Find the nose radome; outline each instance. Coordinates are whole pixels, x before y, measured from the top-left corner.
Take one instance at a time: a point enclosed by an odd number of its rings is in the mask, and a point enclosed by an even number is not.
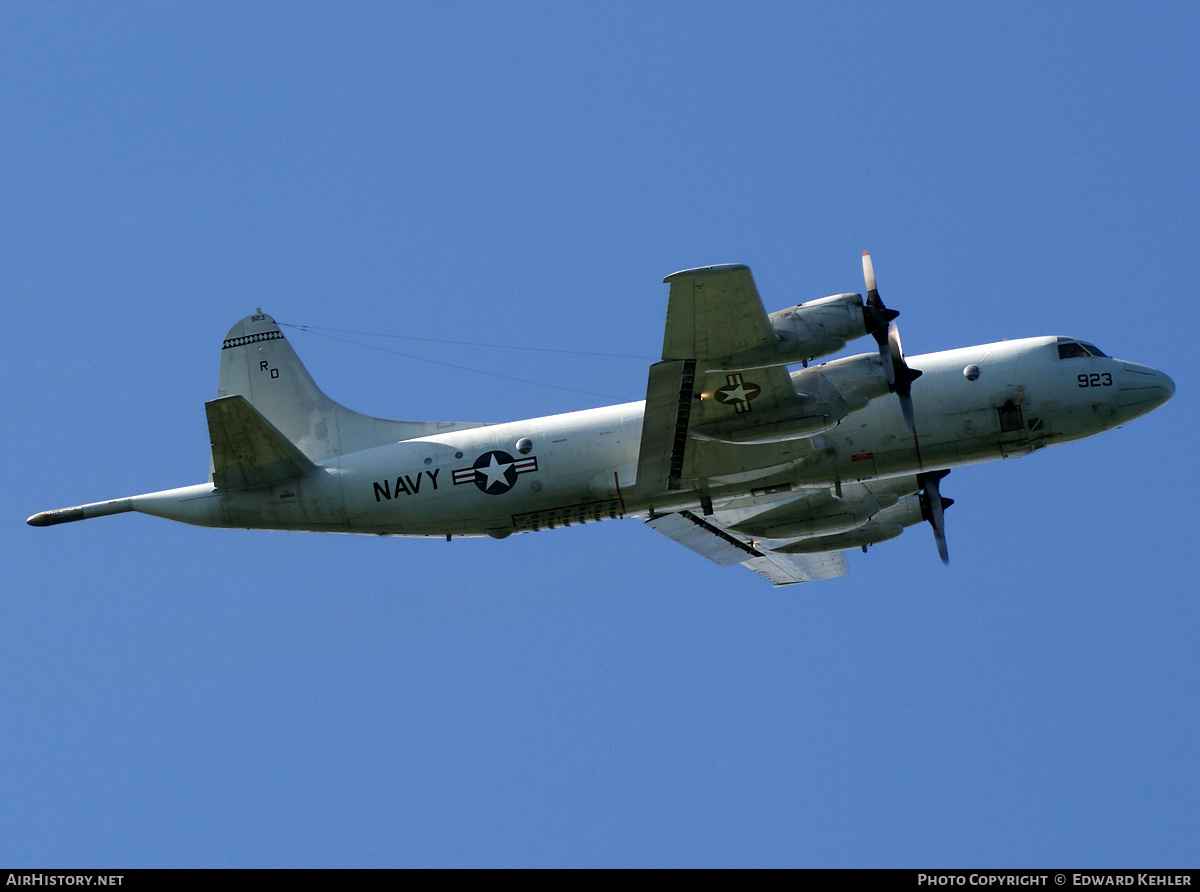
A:
[[[1166,403],[1175,394],[1175,384],[1169,376],[1153,368],[1132,363],[1125,363],[1117,391],[1115,401],[1119,412],[1129,418],[1137,417],[1153,410]]]
[[[1171,399],[1175,392],[1175,384],[1171,378],[1158,370],[1147,367],[1142,367],[1152,375],[1152,384],[1146,392],[1152,401],[1152,408],[1156,408],[1164,404]]]
[[[1164,403],[1173,397],[1175,390],[1175,385],[1172,379],[1163,373],[1159,371],[1160,385],[1165,392],[1165,396],[1161,402]]]

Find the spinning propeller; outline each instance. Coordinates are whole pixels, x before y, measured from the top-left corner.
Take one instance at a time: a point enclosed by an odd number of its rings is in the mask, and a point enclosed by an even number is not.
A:
[[[932,526],[939,555],[943,563],[948,565],[948,552],[945,534],[944,511],[954,503],[953,499],[942,497],[939,490],[940,481],[949,474],[949,470],[918,475],[918,483],[921,487],[920,500],[922,516]]]
[[[884,306],[877,289],[873,265],[869,253],[864,250],[862,260],[867,296],[864,306],[864,318],[867,329],[877,342],[890,389],[899,398],[904,420],[916,436],[914,413],[911,395],[911,385],[923,372],[908,366],[905,360],[898,329],[894,321],[899,313]],[[950,471],[941,471],[917,475],[922,516],[932,527],[939,555],[944,565],[949,562],[944,523],[944,510],[953,504],[953,499],[941,497],[939,484]]]
[[[877,342],[890,389],[899,398],[903,415],[910,429],[915,432],[915,422],[911,394],[911,383],[923,373],[919,370],[910,368],[905,361],[897,326],[894,321],[900,312],[885,307],[879,296],[872,263],[869,252],[863,251],[862,262],[867,295],[864,311],[864,317],[867,329]]]

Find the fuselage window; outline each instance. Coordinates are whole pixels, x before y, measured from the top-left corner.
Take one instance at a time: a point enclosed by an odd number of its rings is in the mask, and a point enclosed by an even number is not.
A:
[[[1091,344],[1086,342],[1080,342],[1089,352],[1091,355],[1099,357],[1109,357],[1103,351]]]

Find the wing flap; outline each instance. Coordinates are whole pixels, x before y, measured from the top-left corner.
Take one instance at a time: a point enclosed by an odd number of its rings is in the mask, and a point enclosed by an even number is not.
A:
[[[763,553],[737,538],[721,528],[688,511],[682,511],[658,516],[647,521],[647,525],[722,567],[744,562],[748,559],[762,557]]]
[[[303,476],[315,470],[316,466],[308,458],[241,395],[231,395],[205,403],[212,447],[213,467],[213,481],[218,489],[230,490],[262,487]]]
[[[643,428],[638,461],[637,485],[640,490],[651,492],[679,489],[693,400],[696,362],[691,360],[658,362],[650,368]]]

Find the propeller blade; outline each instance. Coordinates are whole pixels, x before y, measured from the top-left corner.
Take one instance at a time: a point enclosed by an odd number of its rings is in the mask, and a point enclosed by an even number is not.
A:
[[[948,566],[949,561],[948,550],[945,534],[944,523],[944,505],[939,499],[938,506],[938,525],[934,527],[934,534],[939,556],[943,564]]]
[[[904,357],[898,329],[895,323],[891,321],[887,328],[887,360],[884,365],[890,370],[889,383],[896,391],[898,382],[903,386],[903,380],[904,376],[901,370],[907,368]]]
[[[880,348],[880,356],[882,361],[885,377],[890,389],[894,389],[897,379],[894,355],[886,345]]]
[[[904,356],[900,337],[897,325],[893,321],[888,325],[887,335],[889,350],[893,355],[894,359],[903,362]]]
[[[878,345],[887,382],[891,390],[898,395],[904,420],[915,435],[915,418],[911,396],[911,383],[922,374],[920,370],[911,369],[905,361],[897,327],[894,322],[900,313],[885,307],[879,295],[872,261],[869,252],[864,251],[862,257],[863,272],[867,295],[863,308],[865,328],[875,339]]]
[[[950,472],[945,471],[918,476],[918,482],[922,487],[920,495],[922,515],[930,524],[933,530],[938,552],[943,564],[948,565],[949,561],[945,532],[944,517],[945,509],[955,503],[953,499],[943,498],[940,493],[940,481]]]
[[[912,403],[911,394],[911,387],[910,383],[906,383],[897,387],[896,392],[899,400],[903,418],[909,429],[915,433],[915,414]]]
[[[887,332],[888,324],[899,315],[898,311],[888,309],[884,305],[878,293],[872,261],[868,252],[864,251],[862,257],[863,272],[867,295],[863,310],[865,328],[875,338],[882,354],[886,350],[888,338]]]
[[[889,381],[900,402],[903,415],[908,427],[915,432],[915,419],[911,395],[911,384],[923,373],[919,370],[913,369],[907,365],[904,356],[898,328],[893,321],[888,328],[888,360],[885,360],[885,369],[890,370]]]
[[[862,255],[862,263],[865,283],[867,291],[868,300],[877,300],[879,299],[873,267],[873,263],[868,252],[864,251]]]

